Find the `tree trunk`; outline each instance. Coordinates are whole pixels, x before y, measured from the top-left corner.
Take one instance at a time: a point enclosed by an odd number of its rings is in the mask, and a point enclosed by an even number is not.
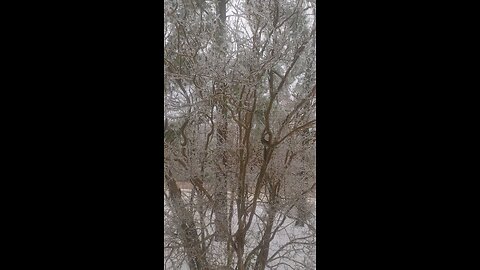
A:
[[[215,223],[215,240],[220,241],[226,241],[228,236],[228,224],[227,219],[228,215],[227,192],[228,185],[227,184],[227,175],[226,171],[219,171],[216,173],[217,183],[215,190],[214,200]],[[227,133],[226,110],[222,105],[222,110],[220,119],[222,123],[218,130],[218,135],[217,139],[220,150],[219,158],[222,169],[225,170],[227,163],[225,144]]]
[[[227,218],[228,214],[227,197],[227,190],[228,186],[227,181],[228,176],[226,172],[227,159],[226,152],[227,131],[228,129],[226,101],[222,92],[227,90],[224,84],[216,84],[218,85],[216,89],[219,90],[217,96],[222,97],[217,99],[218,118],[217,141],[217,146],[219,150],[219,164],[224,171],[218,171],[216,174],[216,183],[214,199],[215,227],[215,240],[220,241],[226,241],[228,237],[228,223]],[[217,20],[218,30],[216,34],[217,51],[220,55],[224,55],[225,34],[226,12],[226,0],[219,0],[217,3],[217,16],[220,18]]]
[[[192,212],[188,211],[181,197],[181,192],[180,190],[171,176],[171,172],[168,172],[165,176],[167,186],[170,196],[172,209],[175,213],[175,217],[177,217],[176,223],[176,227],[180,237],[182,245],[185,250],[188,257],[188,264],[190,269],[199,270],[208,270],[209,268],[208,263],[202,251],[201,244],[197,234]]]
[[[307,199],[306,196],[308,195],[302,195],[302,197],[298,200],[296,204],[297,214],[297,219],[295,223],[295,226],[298,226],[303,227],[307,219],[308,215]]]
[[[259,270],[265,270],[270,248],[270,239],[272,235],[272,231],[273,225],[277,211],[275,207],[277,206],[271,204],[268,214],[267,222],[265,230],[263,237],[261,241],[261,245],[259,254],[254,269]]]
[[[306,193],[302,195],[296,203],[297,215],[297,219],[294,226],[298,226],[303,227],[308,217],[308,202],[307,200],[308,194]],[[305,129],[302,135],[303,139],[302,144],[305,148],[309,143],[309,133],[308,129]],[[301,183],[305,183],[307,182],[306,176],[306,172],[303,168],[300,174],[301,176]],[[302,189],[301,187],[300,193],[304,193],[306,187],[308,186],[305,184],[306,185],[301,185]],[[306,164],[305,157],[302,157],[302,160],[303,164]]]

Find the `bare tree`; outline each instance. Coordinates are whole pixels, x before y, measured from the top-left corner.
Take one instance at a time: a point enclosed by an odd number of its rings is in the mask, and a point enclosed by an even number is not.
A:
[[[165,124],[165,154],[164,169],[166,208],[166,266],[176,270],[184,262],[193,269],[314,269],[316,263],[310,258],[315,252],[315,204],[309,200],[315,188],[315,143],[316,107],[314,6],[312,1],[275,0],[271,1],[209,1],[171,0],[165,2]],[[189,183],[191,190],[183,192],[179,187],[180,183]]]

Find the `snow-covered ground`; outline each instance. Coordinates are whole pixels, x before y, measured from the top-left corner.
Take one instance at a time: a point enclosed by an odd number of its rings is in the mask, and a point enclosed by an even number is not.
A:
[[[316,210],[316,204],[315,199],[309,199],[309,204],[312,214],[304,227],[295,226],[295,220],[293,219],[294,213],[282,213],[278,215],[274,223],[274,228],[279,227],[278,231],[270,243],[269,260],[266,269],[276,269],[280,270],[295,269],[316,269],[316,226],[315,222]],[[253,220],[252,225],[247,234],[246,255],[260,242],[260,231],[263,227],[262,220],[265,215],[265,208],[262,202],[260,202]],[[216,261],[220,262],[226,260],[224,243],[212,241],[212,247],[208,250],[212,250],[212,254],[209,254],[209,261]],[[164,269],[176,269],[185,270],[189,269],[185,261],[168,260],[166,256],[164,259]],[[164,199],[165,217],[165,230],[172,229],[167,223],[170,217],[169,215],[170,211],[167,203]],[[165,237],[167,243],[164,243],[164,251],[167,255],[172,250],[165,246],[178,241],[168,237],[168,233],[166,230]],[[234,214],[232,218],[232,231],[236,231],[237,227],[237,222],[234,208]],[[206,226],[209,233],[213,232],[214,226],[206,220]],[[182,190],[186,200],[189,198],[190,190]],[[211,216],[208,212],[206,216]]]

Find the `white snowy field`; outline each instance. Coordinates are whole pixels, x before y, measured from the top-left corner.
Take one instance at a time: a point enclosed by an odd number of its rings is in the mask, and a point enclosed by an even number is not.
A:
[[[316,203],[315,199],[309,199],[309,207],[311,214],[304,227],[295,226],[295,220],[291,217],[295,216],[294,210],[287,213],[284,211],[277,214],[273,228],[278,230],[275,236],[271,241],[266,269],[276,269],[280,270],[295,269],[316,269],[316,225],[315,221],[316,213]],[[171,235],[176,232],[172,226],[171,211],[165,198],[164,203],[165,220],[164,221],[165,234],[164,251],[164,269],[171,269],[188,270],[189,268],[180,248],[171,248],[180,246],[179,240]],[[259,202],[256,213],[251,226],[246,236],[246,246],[245,254],[248,254],[259,242],[261,238],[260,232],[264,227],[265,208],[263,202]],[[223,265],[226,261],[226,255],[224,243],[212,241],[209,249],[211,253],[206,255],[209,262],[213,262],[218,265]],[[210,234],[214,232],[214,227],[212,223],[213,217],[211,212],[207,211],[205,223],[206,231]],[[237,230],[236,208],[233,206],[232,227],[232,233]],[[186,202],[190,199],[190,190],[181,190]],[[197,216],[197,223],[201,219]],[[201,230],[197,230],[199,234]]]

